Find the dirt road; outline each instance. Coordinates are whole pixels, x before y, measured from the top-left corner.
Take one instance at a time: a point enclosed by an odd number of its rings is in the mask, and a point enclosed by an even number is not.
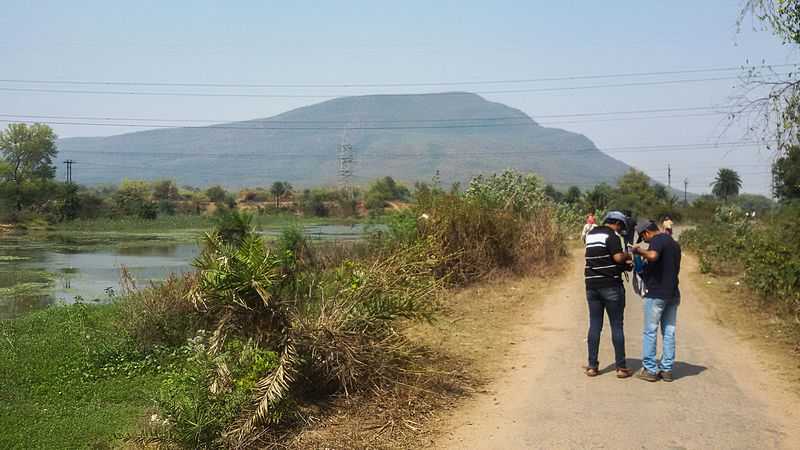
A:
[[[616,380],[612,368],[595,378],[587,378],[579,367],[585,363],[587,318],[580,252],[575,252],[570,270],[548,288],[543,302],[532,303],[532,321],[517,341],[499,377],[488,388],[487,393],[477,395],[445,419],[445,431],[434,447],[461,449],[585,448],[726,449],[800,448],[800,398],[786,389],[763,355],[712,319],[704,302],[706,290],[692,284],[687,275],[696,265],[693,258],[685,257],[681,285],[683,300],[678,312],[676,381],[649,383],[633,378]],[[640,368],[642,310],[641,299],[628,290],[625,324],[629,368]],[[607,320],[603,332],[600,356],[601,368],[614,362]]]

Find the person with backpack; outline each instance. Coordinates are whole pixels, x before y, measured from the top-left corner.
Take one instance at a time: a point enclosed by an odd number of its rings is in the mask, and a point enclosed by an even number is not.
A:
[[[625,293],[622,276],[631,257],[625,250],[624,242],[619,233],[626,224],[625,215],[617,211],[611,211],[606,216],[602,225],[594,228],[588,232],[585,238],[585,267],[584,271],[589,318],[588,343],[588,364],[584,367],[586,376],[593,377],[599,375],[599,363],[598,358],[600,338],[605,314],[608,316],[612,331],[612,342],[614,347],[616,374],[618,378],[627,378],[633,374],[626,365],[625,342],[623,324],[625,304]]]
[[[675,336],[677,312],[681,299],[679,288],[679,277],[681,258],[681,249],[679,244],[669,235],[661,231],[655,222],[650,221],[639,228],[638,233],[649,246],[648,250],[638,246],[632,247],[632,253],[642,257],[645,263],[640,272],[643,280],[644,314],[642,361],[643,368],[636,374],[638,378],[651,382],[661,380],[669,382],[674,381],[672,372],[675,358]],[[662,337],[662,355],[659,363],[657,359],[657,335],[660,326]]]

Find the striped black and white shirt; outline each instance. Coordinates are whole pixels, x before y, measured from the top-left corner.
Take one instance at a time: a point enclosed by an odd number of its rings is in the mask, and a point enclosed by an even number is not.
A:
[[[587,289],[595,289],[607,287],[615,287],[622,284],[621,274],[625,269],[625,264],[616,264],[611,255],[623,252],[622,239],[617,233],[607,226],[599,226],[590,231],[586,236],[585,265],[585,279]]]

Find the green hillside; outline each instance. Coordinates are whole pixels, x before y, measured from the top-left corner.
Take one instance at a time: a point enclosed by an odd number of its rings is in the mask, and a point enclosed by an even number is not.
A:
[[[351,143],[355,155],[354,180],[360,183],[379,176],[390,175],[403,181],[428,180],[439,170],[443,182],[464,181],[476,174],[512,168],[537,172],[556,185],[583,185],[605,181],[611,182],[629,169],[627,165],[599,151],[586,136],[559,129],[541,127],[521,111],[499,103],[490,102],[475,94],[455,93],[412,95],[373,95],[340,98],[296,109],[270,118],[202,127],[157,129],[106,137],[70,138],[58,140],[59,159],[78,160],[74,170],[76,181],[86,184],[116,182],[125,177],[147,179],[173,178],[182,184],[205,185],[218,183],[231,187],[268,184],[276,180],[287,180],[298,186],[335,183],[337,175],[337,152],[340,142]]]

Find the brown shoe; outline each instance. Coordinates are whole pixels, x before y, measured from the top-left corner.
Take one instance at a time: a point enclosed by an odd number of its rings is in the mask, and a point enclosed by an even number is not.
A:
[[[659,378],[657,374],[652,373],[648,371],[644,368],[643,368],[638,372],[636,373],[636,377],[645,381],[651,382],[655,382],[659,380]]]
[[[597,368],[589,367],[584,367],[584,373],[589,377],[596,377],[599,373],[598,369]]]
[[[673,375],[671,371],[659,371],[659,376],[663,381],[667,382],[671,382],[674,380]]]
[[[622,379],[624,379],[632,376],[634,372],[630,369],[626,368],[617,368],[616,371],[616,377]]]

